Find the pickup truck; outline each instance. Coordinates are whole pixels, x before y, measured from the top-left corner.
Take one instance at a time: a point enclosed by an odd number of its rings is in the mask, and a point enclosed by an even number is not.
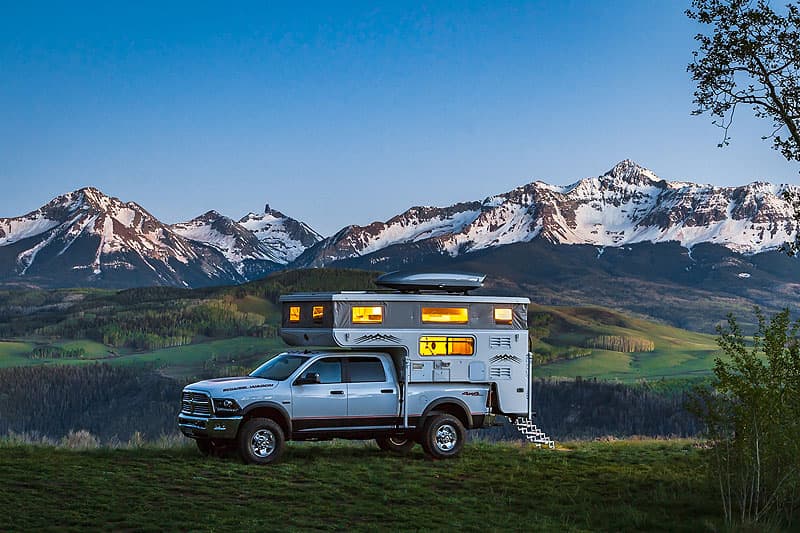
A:
[[[195,440],[200,451],[209,455],[215,448],[235,446],[245,463],[270,464],[281,458],[288,440],[376,439],[378,446],[385,451],[405,454],[418,442],[428,456],[439,459],[454,457],[463,449],[467,429],[487,426],[493,422],[491,384],[484,383],[409,383],[405,392],[390,354],[377,352],[335,351],[305,351],[285,351],[261,365],[248,376],[205,380],[184,387],[178,425],[183,434]],[[402,401],[409,402],[403,411]]]

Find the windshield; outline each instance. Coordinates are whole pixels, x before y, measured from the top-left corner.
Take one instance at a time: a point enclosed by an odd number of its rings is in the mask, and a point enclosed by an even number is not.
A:
[[[302,364],[309,359],[309,357],[295,354],[289,354],[285,353],[277,356],[263,364],[253,371],[250,376],[278,381],[282,381],[286,379]]]

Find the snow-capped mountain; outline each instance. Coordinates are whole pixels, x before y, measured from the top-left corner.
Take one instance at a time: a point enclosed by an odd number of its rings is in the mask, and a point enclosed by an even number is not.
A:
[[[276,253],[253,233],[235,221],[212,210],[190,221],[172,225],[171,229],[176,233],[192,241],[207,245],[219,251],[234,267],[239,274],[245,279],[254,279],[278,268],[286,262],[280,252]]]
[[[295,259],[308,248],[324,238],[304,223],[291,218],[278,211],[274,210],[267,204],[262,214],[250,213],[239,220],[239,224],[254,234],[270,251],[273,261],[282,264],[287,264]]]
[[[126,287],[149,285],[200,286],[246,282],[281,268],[317,267],[335,263],[362,268],[399,268],[433,258],[447,268],[456,258],[462,262],[478,251],[492,252],[511,244],[527,243],[554,256],[563,257],[569,248],[557,245],[590,245],[598,257],[607,249],[620,249],[639,243],[674,243],[658,251],[674,255],[678,249],[691,261],[699,244],[717,245],[741,262],[746,255],[755,256],[793,240],[798,230],[791,206],[783,198],[784,191],[798,188],[757,182],[737,187],[720,187],[683,182],[668,182],[628,159],[600,176],[582,179],[564,187],[537,181],[480,201],[458,203],[448,207],[414,207],[384,222],[375,222],[367,226],[348,226],[326,239],[305,224],[266,206],[263,214],[250,213],[237,222],[212,210],[190,221],[171,225],[164,224],[137,204],[116,199],[90,187],[59,196],[41,208],[21,217],[0,219],[0,284],[51,287],[74,286]],[[536,257],[517,260],[527,264]],[[537,247],[540,242],[554,249]]]
[[[368,255],[380,257],[379,251],[394,245],[414,243],[421,251],[457,256],[468,252],[539,239],[558,244],[586,244],[601,247],[618,247],[641,242],[677,242],[689,249],[700,242],[718,244],[740,253],[753,254],[775,249],[788,240],[793,240],[798,228],[791,207],[781,196],[789,186],[778,186],[757,182],[738,187],[719,187],[683,182],[668,182],[630,160],[624,160],[601,176],[583,179],[568,186],[555,186],[537,181],[478,202],[460,203],[446,208],[415,207],[385,222],[376,222],[366,227],[350,226],[311,247],[297,259],[295,266],[321,266],[335,261]]]
[[[121,286],[140,285],[163,285],[194,286],[243,280],[220,253],[204,245],[199,245],[181,237],[137,204],[107,196],[95,188],[87,187],[58,197],[39,209],[21,217],[0,219],[0,278],[16,278],[21,282],[48,286],[71,285]]]
[[[269,242],[280,240],[280,228],[308,227],[272,211],[273,228],[269,240],[262,242],[255,234],[238,223],[213,211],[187,222],[170,226],[162,223],[138,204],[109,197],[92,186],[59,196],[41,208],[21,217],[0,219],[0,283],[46,287],[69,286],[129,287],[133,286],[164,285],[192,287],[245,282],[282,267],[287,261],[286,246],[271,248]],[[287,231],[285,241],[298,254],[303,243],[296,243],[296,232]]]

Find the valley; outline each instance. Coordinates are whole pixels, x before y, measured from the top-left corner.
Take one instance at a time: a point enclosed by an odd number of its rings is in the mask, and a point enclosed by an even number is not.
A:
[[[0,367],[52,364],[89,364],[101,361],[112,365],[149,364],[165,375],[180,379],[225,374],[245,373],[268,357],[286,348],[277,334],[279,315],[277,300],[281,293],[322,290],[353,290],[373,287],[374,272],[358,270],[312,269],[280,272],[255,282],[233,287],[195,289],[153,288],[118,291],[77,290],[33,291],[7,291],[0,296]],[[533,303],[529,310],[529,329],[537,376],[598,378],[631,381],[646,379],[700,377],[709,373],[717,352],[713,335],[689,331],[600,306],[549,306]],[[608,350],[604,343],[620,344],[622,351]]]

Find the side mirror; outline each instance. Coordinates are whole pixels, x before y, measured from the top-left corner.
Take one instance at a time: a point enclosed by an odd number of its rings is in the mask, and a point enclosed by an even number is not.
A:
[[[309,372],[297,379],[295,382],[296,385],[317,384],[321,384],[319,373],[313,372]]]

